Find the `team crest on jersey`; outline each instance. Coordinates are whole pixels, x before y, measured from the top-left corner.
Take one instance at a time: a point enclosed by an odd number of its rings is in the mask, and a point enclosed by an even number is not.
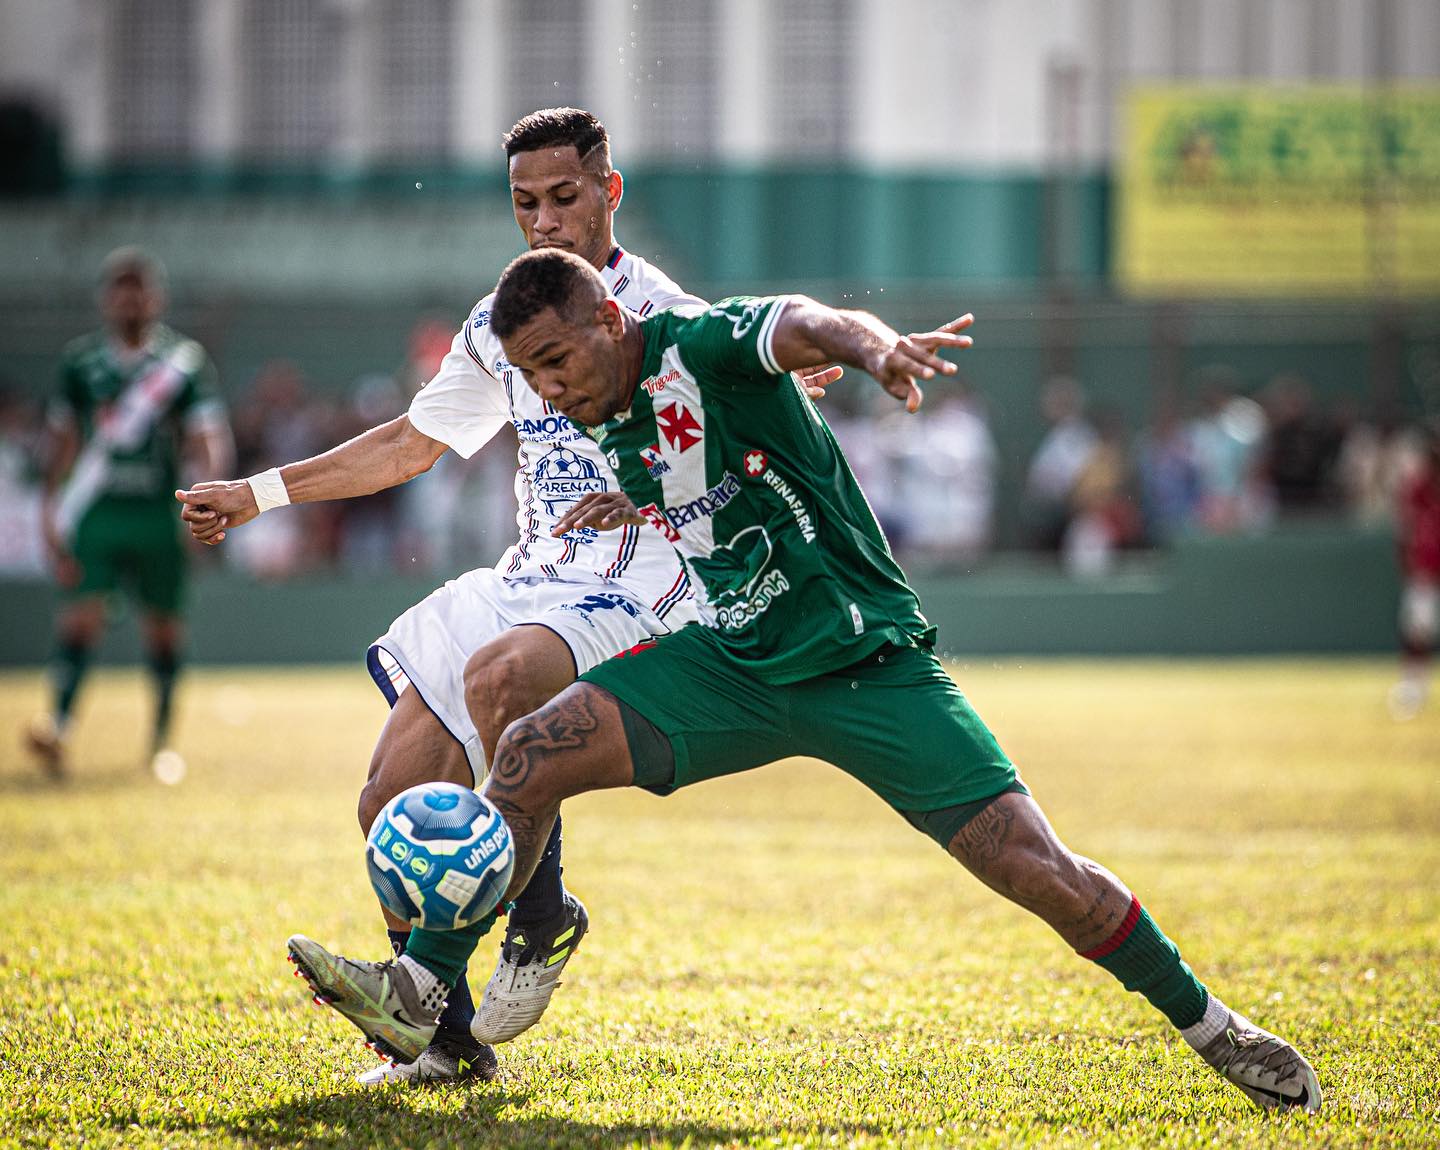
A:
[[[678,402],[657,410],[655,416],[656,423],[669,446],[677,452],[682,453],[702,440],[703,434],[700,424],[689,410]]]
[[[536,464],[534,474],[534,490],[550,515],[559,515],[586,494],[608,490],[608,485],[595,462],[566,447],[555,447]]]
[[[642,448],[639,454],[651,479],[657,479],[671,471],[671,467],[663,458],[658,443]]]

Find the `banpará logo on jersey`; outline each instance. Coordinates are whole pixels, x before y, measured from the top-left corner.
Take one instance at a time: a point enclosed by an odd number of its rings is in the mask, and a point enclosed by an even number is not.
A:
[[[666,374],[656,377],[649,377],[641,382],[641,386],[648,394],[652,395],[665,390],[667,385],[678,382],[681,378],[681,374],[678,369],[673,369]]]
[[[700,424],[692,412],[678,402],[657,410],[655,414],[655,420],[668,445],[681,454],[702,440],[703,432]]]
[[[588,595],[584,598],[573,603],[566,604],[560,609],[577,614],[589,625],[596,626],[590,616],[599,611],[618,610],[632,618],[640,618],[640,610],[631,600],[619,594],[603,592],[596,592]]]
[[[565,416],[556,414],[536,419],[514,417],[512,422],[519,437],[523,440],[543,443],[572,441],[581,438],[582,434]]]
[[[640,513],[664,534],[672,543],[681,539],[679,528],[698,519],[712,516],[732,500],[740,490],[740,482],[734,474],[727,471],[722,478],[703,495],[694,500],[672,507],[661,508],[654,502],[639,508]]]
[[[662,455],[657,442],[641,449],[639,454],[650,477],[656,479],[671,472],[671,468]]]
[[[722,307],[715,307],[710,310],[709,315],[730,322],[732,326],[732,338],[738,341],[748,332],[758,318],[763,308],[763,303],[748,303],[737,313]]]
[[[558,515],[585,495],[608,490],[608,485],[595,462],[566,447],[557,447],[544,456],[534,467],[534,489],[550,515]]]

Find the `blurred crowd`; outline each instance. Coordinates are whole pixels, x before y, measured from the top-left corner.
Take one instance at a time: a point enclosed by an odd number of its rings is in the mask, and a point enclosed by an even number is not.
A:
[[[1232,371],[1213,367],[1195,379],[1186,396],[1158,395],[1146,425],[1131,429],[1116,408],[1090,404],[1079,381],[1054,377],[1039,390],[1044,431],[1022,468],[1000,458],[985,397],[962,381],[930,389],[922,419],[909,417],[880,392],[838,387],[823,401],[824,411],[897,552],[907,564],[948,571],[973,571],[998,545],[1046,554],[1075,576],[1105,575],[1126,551],[1158,548],[1186,535],[1261,532],[1286,517],[1325,516],[1373,527],[1392,521],[1399,490],[1424,458],[1421,431],[1393,420],[1365,418],[1353,402],[1323,407],[1301,377],[1286,373],[1249,395]],[[450,572],[491,562],[513,541],[515,440],[508,427],[470,461],[448,452],[432,471],[399,488],[350,502],[309,504],[254,521],[205,558],[271,580],[333,570],[359,574]],[[453,334],[444,321],[426,321],[415,328],[406,362],[393,372],[363,376],[340,391],[317,387],[291,362],[266,364],[230,402],[240,476],[313,455],[404,412],[414,391],[438,369]],[[0,386],[0,573],[38,576],[45,569],[38,528],[38,483],[45,447],[42,406]],[[997,504],[1019,510],[997,523]]]

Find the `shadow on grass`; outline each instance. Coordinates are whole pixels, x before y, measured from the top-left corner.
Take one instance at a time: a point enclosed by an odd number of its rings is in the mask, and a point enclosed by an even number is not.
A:
[[[527,1147],[592,1147],[605,1150],[637,1144],[669,1143],[698,1146],[748,1142],[776,1132],[752,1127],[711,1125],[701,1122],[648,1126],[624,1123],[604,1125],[573,1118],[500,1116],[503,1111],[523,1106],[529,1096],[477,1085],[468,1089],[460,1110],[445,1113],[414,1109],[410,1103],[426,1096],[411,1090],[388,1088],[296,1099],[234,1117],[218,1117],[207,1121],[170,1115],[144,1126],[177,1134],[225,1134],[254,1146],[294,1146],[317,1150],[347,1150],[351,1148],[492,1147],[502,1150],[522,1150]],[[849,1138],[880,1133],[879,1128],[848,1124],[828,1131]]]

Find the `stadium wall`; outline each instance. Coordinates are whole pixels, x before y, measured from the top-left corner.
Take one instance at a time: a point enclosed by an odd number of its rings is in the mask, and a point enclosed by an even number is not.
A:
[[[1392,650],[1399,582],[1389,534],[1297,524],[1257,537],[1183,540],[1172,550],[1094,582],[1067,578],[1050,568],[1019,560],[998,561],[969,576],[917,575],[914,580],[928,616],[939,628],[939,650],[950,659],[1002,656],[1149,656],[1373,654]],[[273,585],[224,574],[198,579],[191,613],[194,662],[216,664],[355,662],[359,671],[367,646],[391,619],[433,589],[435,581],[420,579],[316,579]],[[1,583],[8,641],[0,651],[2,665],[37,665],[49,656],[54,592],[47,583]],[[106,662],[134,661],[139,646],[132,618],[111,629],[100,657]]]

